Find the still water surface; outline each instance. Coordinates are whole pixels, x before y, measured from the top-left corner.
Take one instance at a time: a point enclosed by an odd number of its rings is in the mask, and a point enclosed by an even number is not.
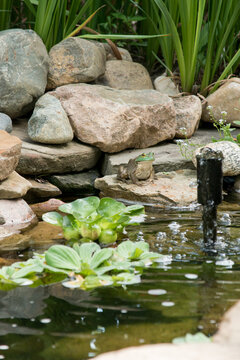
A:
[[[8,292],[0,291],[0,359],[23,360],[79,360],[91,358],[100,353],[134,345],[170,342],[173,338],[190,333],[195,333],[200,330],[210,337],[217,331],[219,322],[224,312],[240,298],[240,211],[218,214],[222,224],[218,229],[217,256],[210,256],[204,253],[200,225],[200,213],[180,212],[149,215],[145,224],[138,228],[129,229],[128,234],[131,241],[144,239],[149,242],[152,250],[171,255],[174,261],[159,268],[146,271],[142,277],[142,283],[121,288],[107,287],[88,292],[76,289],[70,290],[59,284],[36,288],[20,287]],[[23,256],[32,255],[29,249]]]

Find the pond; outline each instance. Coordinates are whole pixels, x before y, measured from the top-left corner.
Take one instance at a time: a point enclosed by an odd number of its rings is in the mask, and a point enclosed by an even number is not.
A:
[[[240,211],[219,211],[219,220],[221,224],[218,229],[217,251],[216,255],[208,255],[203,250],[201,226],[201,213],[196,211],[177,211],[148,214],[145,224],[128,230],[129,239],[134,241],[144,239],[149,242],[151,249],[172,256],[172,262],[144,272],[141,283],[124,287],[111,287],[99,288],[89,292],[76,289],[72,290],[65,288],[59,283],[37,288],[19,287],[7,292],[0,291],[0,359],[23,360],[78,360],[91,358],[100,353],[135,345],[171,342],[173,338],[201,331],[209,337],[216,332],[222,316],[229,307],[240,298]],[[17,255],[22,259],[31,256],[31,248]]]

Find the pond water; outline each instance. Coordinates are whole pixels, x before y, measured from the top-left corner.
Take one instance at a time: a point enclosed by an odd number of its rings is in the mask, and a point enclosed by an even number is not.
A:
[[[172,255],[172,262],[158,268],[145,271],[140,284],[123,287],[111,287],[99,288],[87,293],[77,289],[71,290],[63,287],[60,283],[38,288],[22,287],[6,292],[0,290],[0,359],[23,360],[78,360],[91,358],[100,353],[135,345],[171,342],[173,338],[200,331],[210,336],[216,332],[221,318],[225,311],[240,298],[240,210],[226,213],[219,212],[219,219],[222,224],[218,229],[218,238],[216,246],[217,254],[209,256],[203,250],[202,235],[200,227],[202,215],[198,212],[169,212],[148,215],[146,222],[139,227],[127,230],[130,240],[147,240],[153,250]],[[19,253],[21,259],[31,255],[31,249],[24,253]]]

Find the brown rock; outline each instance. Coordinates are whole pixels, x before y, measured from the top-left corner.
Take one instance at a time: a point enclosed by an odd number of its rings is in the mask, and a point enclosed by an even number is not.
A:
[[[34,204],[30,206],[32,210],[37,216],[40,220],[41,219],[43,214],[47,212],[53,211],[57,211],[59,206],[63,204],[64,204],[64,202],[58,199],[55,199],[53,198],[41,203]]]
[[[197,128],[198,128],[201,117],[202,111],[202,107],[200,99],[197,96],[192,95],[188,96],[181,97],[173,98],[175,108],[176,112],[176,120],[177,126],[176,133],[175,137],[180,138],[190,138],[194,133]]]
[[[24,198],[26,200],[31,201],[37,198],[46,198],[51,197],[58,196],[62,194],[61,190],[56,186],[50,183],[46,180],[35,180],[30,178],[26,179],[29,181],[32,187],[29,190],[27,194]]]
[[[127,184],[117,179],[116,175],[111,175],[96,179],[95,182],[95,187],[101,191],[100,195],[120,199],[122,199],[134,202],[139,201],[146,204],[153,204],[156,206],[186,206],[197,200],[197,192],[196,171],[192,170],[179,170],[177,171],[157,173],[154,182],[142,182],[143,185]]]
[[[64,86],[57,88],[52,94],[59,98],[70,120],[76,136],[82,141],[96,146],[105,152],[118,152],[127,148],[142,148],[151,146],[167,139],[172,139],[175,134],[175,111],[173,101],[169,97],[154,90],[119,90],[97,85],[78,84]]]
[[[111,60],[106,62],[106,69],[104,75],[97,79],[97,83],[103,85],[118,89],[135,90],[149,89],[153,89],[152,81],[148,72],[146,68],[141,64],[124,60]]]
[[[113,52],[111,46],[107,43],[105,43],[103,44],[106,52],[106,59],[109,60],[116,60],[116,57]],[[123,48],[118,47],[118,49],[122,57],[122,60],[131,61],[132,61],[132,59],[131,55],[128,50],[127,50]]]
[[[212,106],[211,111],[215,120],[225,119],[228,123],[232,123],[235,127],[240,125],[233,124],[233,122],[240,119],[240,101],[239,103],[240,95],[240,78],[232,78],[226,82],[218,89],[212,94],[207,97],[207,102],[203,108],[202,119],[207,122],[213,122],[213,120],[209,113],[208,106]],[[226,112],[226,115],[224,115],[220,112]]]
[[[179,94],[179,92],[178,88],[175,84],[173,80],[169,77],[163,74],[163,75],[157,77],[154,81],[154,86],[156,90],[163,94],[165,94],[171,96],[175,96]]]
[[[22,143],[20,139],[15,136],[9,134],[5,131],[4,130],[0,130],[0,181],[6,179],[9,175],[11,173],[14,171],[18,163],[21,151],[21,147]]]
[[[11,199],[23,197],[28,191],[32,186],[30,182],[18,174],[17,172],[13,171],[9,176],[7,179],[3,180],[0,184],[0,199]]]
[[[52,47],[49,53],[50,58],[47,88],[52,89],[65,84],[84,82],[89,82],[94,80],[99,76],[103,74],[105,70],[105,52],[103,47],[96,46],[93,42],[83,39],[75,37],[71,37],[64,40]]]

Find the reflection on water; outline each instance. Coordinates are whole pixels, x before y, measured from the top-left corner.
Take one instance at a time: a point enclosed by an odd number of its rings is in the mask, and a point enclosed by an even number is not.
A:
[[[195,333],[200,330],[211,336],[217,329],[221,316],[240,296],[240,212],[229,213],[230,220],[218,229],[217,252],[214,257],[203,253],[202,235],[200,229],[200,213],[182,213],[162,214],[149,216],[146,223],[137,229],[130,229],[128,233],[130,240],[147,240],[150,244],[151,248],[164,254],[172,254],[173,263],[144,272],[142,283],[122,288],[103,288],[88,292],[76,289],[72,290],[65,288],[59,284],[44,287],[32,288],[26,287],[0,293],[0,358],[16,360],[53,360],[78,360],[90,358],[102,352],[118,349],[127,346],[171,341],[174,337],[183,336],[188,332]]]

